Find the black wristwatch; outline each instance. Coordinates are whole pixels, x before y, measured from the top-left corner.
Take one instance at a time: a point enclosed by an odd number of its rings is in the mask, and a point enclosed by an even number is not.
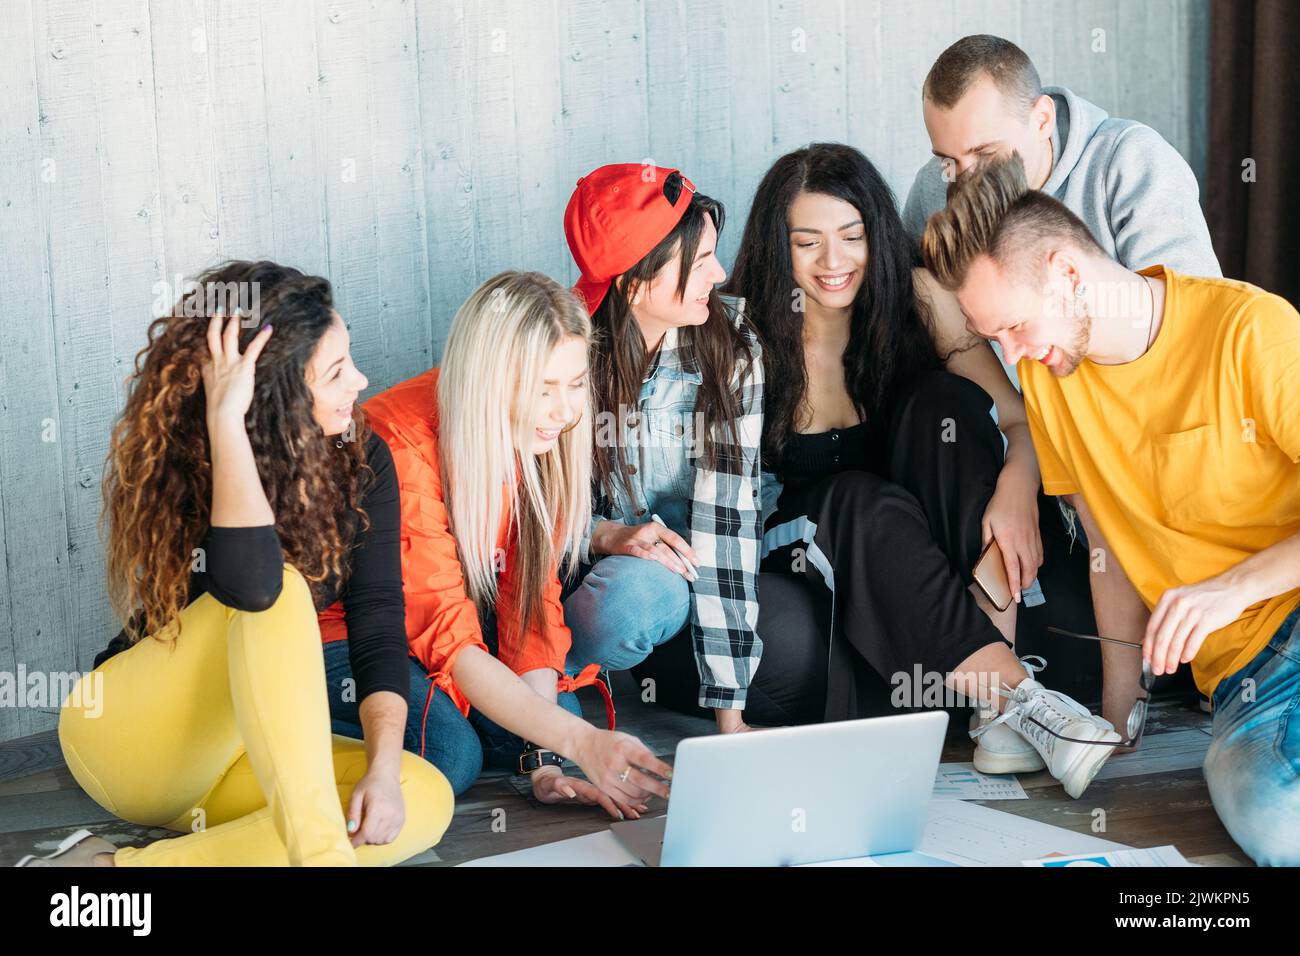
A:
[[[518,764],[517,775],[528,775],[546,765],[562,766],[565,758],[553,751],[541,748],[530,742],[525,742],[525,748],[518,758]]]

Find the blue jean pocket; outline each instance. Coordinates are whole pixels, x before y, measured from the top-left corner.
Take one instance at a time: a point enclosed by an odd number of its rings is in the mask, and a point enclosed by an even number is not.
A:
[[[1296,606],[1288,615],[1270,641],[1267,647],[1276,653],[1300,664],[1300,606]]]
[[[1212,695],[1212,708],[1217,714],[1226,705],[1230,696],[1239,690],[1244,682],[1253,677],[1278,655],[1294,663],[1300,663],[1300,647],[1295,646],[1300,639],[1300,607],[1296,607],[1284,620],[1267,645],[1250,661],[1236,672],[1221,680]]]

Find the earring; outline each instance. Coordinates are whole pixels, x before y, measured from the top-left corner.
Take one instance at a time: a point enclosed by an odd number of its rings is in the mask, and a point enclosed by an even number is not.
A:
[[[336,444],[336,448],[341,449],[344,447],[344,441],[341,439],[336,439],[335,446]]]

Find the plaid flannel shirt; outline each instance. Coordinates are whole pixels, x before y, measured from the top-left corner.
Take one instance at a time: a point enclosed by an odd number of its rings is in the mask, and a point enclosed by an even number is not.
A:
[[[744,709],[749,684],[761,658],[762,642],[757,634],[759,553],[762,539],[761,452],[763,381],[761,346],[733,300],[724,299],[753,359],[742,390],[738,367],[730,384],[739,398],[736,411],[737,445],[725,433],[718,439],[716,468],[706,470],[702,456],[703,438],[693,426],[702,418],[694,410],[702,376],[690,355],[678,346],[676,330],[667,332],[643,385],[637,408],[615,423],[633,468],[628,478],[637,502],[628,501],[622,487],[616,487],[615,501],[597,491],[592,522],[582,549],[590,564],[590,535],[602,519],[641,524],[657,513],[669,527],[686,537],[701,560],[697,579],[691,586],[691,632],[700,680],[699,705],[711,708]]]

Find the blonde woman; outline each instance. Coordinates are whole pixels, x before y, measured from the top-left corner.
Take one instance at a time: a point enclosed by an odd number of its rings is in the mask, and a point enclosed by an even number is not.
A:
[[[399,478],[406,629],[415,675],[407,732],[407,745],[440,768],[459,794],[475,780],[484,764],[530,774],[534,794],[540,801],[598,804],[615,817],[637,818],[651,792],[666,797],[669,768],[635,737],[594,727],[582,718],[572,690],[599,681],[594,665],[575,677],[565,676],[565,659],[571,640],[561,606],[560,564],[572,571],[590,515],[592,432],[588,385],[590,322],[583,306],[566,289],[539,273],[504,272],[475,289],[455,317],[441,366],[393,387],[365,403],[370,425],[390,446]],[[335,727],[353,718],[342,699],[347,662],[330,668]],[[564,757],[579,765],[587,780],[564,775]]]

